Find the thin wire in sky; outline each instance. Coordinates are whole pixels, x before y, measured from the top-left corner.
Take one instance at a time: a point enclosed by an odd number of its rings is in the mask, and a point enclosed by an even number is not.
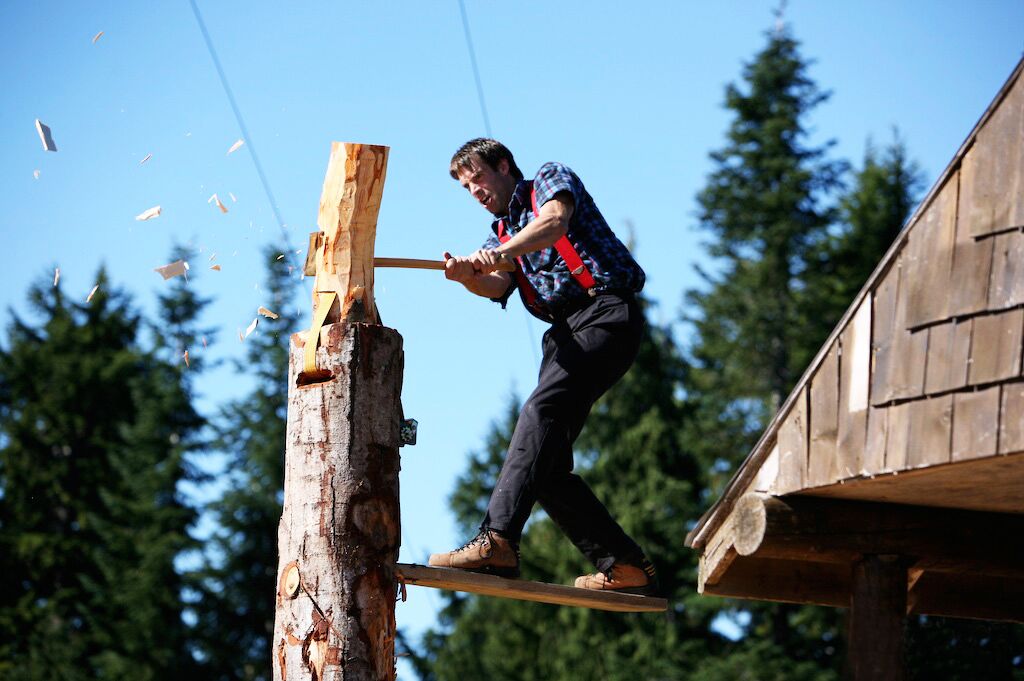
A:
[[[475,82],[482,115],[484,122],[485,131],[488,137],[492,137],[492,133],[481,80],[477,63],[469,24],[467,14],[465,9],[464,0],[458,0],[470,61]]]
[[[285,255],[288,262],[292,264],[292,255],[291,241],[270,186],[261,164],[254,144],[246,126],[241,112],[232,91],[200,12],[195,0],[189,0],[191,7],[223,88],[225,92],[256,170],[275,218],[280,228],[286,250]]]
[[[469,57],[476,86],[482,116],[487,137],[493,137],[492,133],[481,79],[477,63],[467,14],[465,9],[464,0],[458,0]],[[535,364],[540,364],[535,337],[529,314],[524,306],[524,320],[528,333]]]

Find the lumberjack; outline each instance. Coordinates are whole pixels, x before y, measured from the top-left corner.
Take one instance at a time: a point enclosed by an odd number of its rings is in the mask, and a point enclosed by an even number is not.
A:
[[[604,219],[576,173],[560,163],[544,163],[532,181],[525,180],[510,151],[497,140],[480,138],[465,143],[451,159],[450,173],[493,217],[490,234],[482,248],[465,257],[444,253],[446,278],[462,284],[471,292],[504,305],[515,289],[530,313],[551,325],[543,337],[543,355],[537,386],[522,407],[505,460],[478,534],[458,550],[430,555],[429,564],[518,578],[520,534],[536,501],[599,572],[576,578],[575,587],[652,595],[658,590],[655,569],[639,546],[623,531],[583,479],[574,473],[572,447],[594,402],[625,374],[637,355],[645,319],[635,296],[643,287],[646,275]]]

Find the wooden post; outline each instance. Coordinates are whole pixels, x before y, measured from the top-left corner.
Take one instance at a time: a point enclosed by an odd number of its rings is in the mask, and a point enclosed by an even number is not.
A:
[[[395,677],[394,657],[396,564],[400,542],[399,490],[398,485],[403,357],[401,336],[393,329],[349,320],[291,336],[283,514],[279,528],[279,568],[272,656],[274,681],[392,681]],[[318,285],[337,293],[342,305],[334,311],[346,320],[345,311],[356,306],[376,320],[372,296],[373,233],[381,189],[362,185],[383,182],[383,169],[363,176],[363,151],[342,164],[335,143],[325,183],[320,215],[333,214],[335,230],[325,230],[326,247],[317,253]],[[299,386],[299,376],[305,365],[307,347],[320,341],[314,361],[328,379]],[[376,191],[377,203],[364,199]]]
[[[848,643],[845,678],[849,681],[904,681],[903,634],[907,597],[907,570],[900,557],[891,555],[867,555],[853,565],[851,597],[848,630]]]

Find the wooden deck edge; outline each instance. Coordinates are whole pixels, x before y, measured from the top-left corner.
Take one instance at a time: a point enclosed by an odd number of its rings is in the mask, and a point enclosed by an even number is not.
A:
[[[558,605],[563,605],[617,612],[662,612],[667,610],[667,600],[663,598],[587,590],[569,586],[510,579],[449,568],[431,567],[421,565],[398,563],[395,568],[405,584]]]

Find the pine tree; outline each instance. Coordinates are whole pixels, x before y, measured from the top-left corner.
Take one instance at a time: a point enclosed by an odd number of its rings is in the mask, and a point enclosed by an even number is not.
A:
[[[183,456],[200,423],[178,366],[140,343],[138,331],[143,321],[126,294],[113,288],[101,269],[96,294],[85,305],[66,300],[59,287],[41,283],[30,290],[31,310],[42,319],[37,326],[16,316],[9,326],[6,346],[0,352],[0,568],[5,587],[0,594],[0,676],[9,679],[59,678],[68,679],[177,679],[194,672],[181,605],[182,582],[173,562],[189,545],[187,530],[196,515],[180,498],[176,485],[190,477]]]
[[[236,365],[237,371],[252,378],[255,386],[248,395],[227,405],[220,415],[215,446],[228,455],[225,492],[207,508],[218,528],[207,542],[205,567],[196,574],[195,586],[201,595],[194,607],[197,618],[198,652],[209,678],[221,680],[236,679],[256,680],[269,678],[277,562],[277,526],[281,516],[287,408],[288,341],[291,332],[297,330],[300,316],[295,306],[297,279],[286,263],[276,259],[281,250],[271,247],[263,251],[267,265],[266,306],[279,315],[278,319],[261,319],[257,332],[246,339],[245,359]]]

